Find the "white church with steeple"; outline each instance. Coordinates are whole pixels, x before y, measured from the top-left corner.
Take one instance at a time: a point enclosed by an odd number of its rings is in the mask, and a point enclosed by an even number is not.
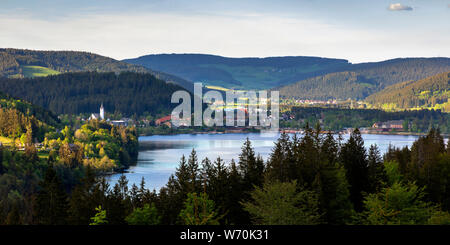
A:
[[[105,120],[105,117],[103,104],[102,102],[100,109],[100,113],[92,113],[90,117],[89,116],[89,120],[95,120],[93,119],[100,120]]]

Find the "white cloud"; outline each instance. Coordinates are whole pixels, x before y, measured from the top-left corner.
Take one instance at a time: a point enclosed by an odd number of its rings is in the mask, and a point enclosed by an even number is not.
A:
[[[234,57],[293,56],[297,55],[345,58],[353,62],[377,61],[393,57],[439,55],[444,56],[450,53],[447,36],[439,38],[444,42],[434,45],[428,45],[436,39],[430,34],[414,37],[402,31],[389,32],[331,24],[309,19],[291,18],[260,15],[184,15],[156,13],[158,14],[72,16],[56,21],[41,20],[28,16],[0,15],[0,43],[1,47],[23,48],[45,50],[74,50],[87,51],[119,59],[130,58],[147,54],[164,53],[206,53]]]
[[[393,11],[412,11],[413,9],[413,8],[409,6],[403,5],[400,3],[393,3],[395,4],[390,4],[390,7],[389,5],[388,10]]]

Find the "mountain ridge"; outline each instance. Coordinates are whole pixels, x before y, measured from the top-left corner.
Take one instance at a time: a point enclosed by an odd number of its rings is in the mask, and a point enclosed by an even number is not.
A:
[[[278,87],[272,90],[280,90],[280,97],[287,98],[328,100],[329,99],[337,99],[344,100],[350,98],[360,100],[364,99],[370,95],[379,91],[391,85],[411,80],[418,80],[444,72],[450,71],[450,58],[443,58],[401,58],[379,62],[355,64],[348,69],[343,71],[335,72],[302,80],[285,86]]]
[[[304,78],[316,75],[323,74],[324,70],[333,70],[350,64],[346,59],[339,59],[308,56],[287,56],[265,57],[264,58],[254,57],[237,58],[206,54],[186,54],[153,54],[141,56],[133,59],[125,59],[123,61],[144,66],[150,69],[154,69],[176,75],[193,82],[202,82],[208,85],[223,86],[227,88],[250,89],[265,89],[274,87]]]

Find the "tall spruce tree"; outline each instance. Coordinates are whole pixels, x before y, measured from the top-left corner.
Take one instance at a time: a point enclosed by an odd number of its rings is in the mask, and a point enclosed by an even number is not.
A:
[[[229,168],[229,193],[227,194],[226,205],[226,210],[228,210],[228,213],[225,218],[227,224],[247,224],[250,220],[248,214],[245,212],[239,202],[243,199],[244,192],[243,183],[243,179],[234,160],[232,158]]]
[[[288,135],[284,131],[275,143],[275,145],[271,152],[270,157],[267,163],[266,176],[267,180],[273,181],[277,180],[280,182],[287,182],[295,178],[294,174],[295,170],[294,161],[292,153],[292,143],[291,143]]]
[[[256,157],[254,150],[249,139],[247,138],[243,145],[241,149],[242,150],[239,156],[238,168],[243,179],[243,187],[245,191],[251,191],[254,185],[260,186],[262,183],[264,168],[264,163],[260,157]]]
[[[188,193],[193,192],[198,193],[202,191],[201,188],[201,179],[199,166],[197,154],[194,148],[192,150],[190,155],[186,166],[189,178]]]
[[[382,160],[380,154],[380,152],[377,145],[371,145],[368,156],[368,192],[373,193],[379,191],[384,187],[387,182],[387,177]]]
[[[345,167],[347,180],[350,185],[350,198],[353,203],[354,207],[356,211],[362,211],[363,192],[368,192],[368,170],[367,155],[366,150],[364,146],[364,142],[360,133],[359,129],[356,128],[351,134],[349,140],[343,144],[340,157],[341,161]]]

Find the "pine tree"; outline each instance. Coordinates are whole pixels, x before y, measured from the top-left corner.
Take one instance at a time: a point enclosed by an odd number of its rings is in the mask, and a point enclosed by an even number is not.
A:
[[[261,158],[259,156],[258,159],[255,155],[254,149],[252,148],[250,140],[247,138],[242,147],[242,150],[239,156],[238,168],[241,175],[243,179],[243,187],[245,191],[249,191],[253,189],[253,185],[260,186],[263,180],[264,164]]]
[[[95,208],[95,212],[96,210],[97,212],[94,217],[91,217],[91,221],[93,221],[88,225],[104,225],[108,223],[108,221],[106,217],[106,210],[103,210],[101,206],[97,206],[99,207]]]
[[[308,225],[319,224],[320,220],[320,216],[318,205],[318,199],[317,194],[312,191],[303,189],[297,190],[297,185],[296,181],[283,183],[276,181],[272,183],[266,181],[262,187],[257,187],[251,194],[251,201],[242,203],[245,210],[251,214],[254,224],[271,225]]]
[[[307,124],[304,130],[304,135],[300,140],[297,147],[296,145],[293,149],[293,154],[295,157],[296,180],[298,181],[299,186],[303,186],[310,187],[314,181],[317,173],[320,167],[320,144],[321,143],[317,142],[318,138],[317,135]]]
[[[95,174],[93,170],[88,166],[85,171],[84,177],[81,179],[80,184],[76,185],[72,192],[69,204],[69,223],[73,225],[88,225],[90,222],[90,218],[95,215],[95,208],[100,205],[104,206],[106,202],[106,195],[108,191],[109,187],[104,178],[99,181],[96,180]]]
[[[229,167],[229,193],[227,194],[226,205],[226,210],[229,211],[225,218],[226,219],[226,223],[231,224],[248,224],[249,220],[248,214],[244,211],[239,203],[243,198],[244,192],[243,183],[243,179],[234,160],[232,160]]]
[[[227,214],[228,210],[227,209],[227,203],[228,195],[230,191],[229,178],[229,173],[222,159],[219,156],[214,162],[211,168],[211,174],[209,174],[209,190],[207,193],[216,204],[217,210],[218,208],[219,213]],[[225,222],[225,220],[221,220],[221,223]]]
[[[200,172],[199,167],[198,158],[195,149],[192,149],[192,150],[187,163],[187,170],[189,177],[189,186],[187,192],[200,192],[201,190]]]
[[[214,201],[210,200],[205,192],[199,195],[196,193],[188,193],[186,201],[184,203],[184,209],[182,209],[180,213],[180,217],[183,221],[183,225],[218,225],[219,221],[222,217],[218,212],[215,207]]]
[[[345,169],[337,163],[332,164],[328,164],[322,167],[319,173],[317,174],[316,179],[313,184],[313,188],[319,196],[319,205],[320,211],[323,215],[323,221],[328,224],[336,224],[340,225],[349,223],[354,212],[353,209],[353,205],[350,199],[349,186],[345,174]]]
[[[51,164],[47,169],[44,179],[40,184],[41,188],[42,188],[39,192],[37,197],[35,209],[36,211],[35,216],[38,224],[51,225],[62,225],[66,224],[68,204],[67,199],[67,195],[63,188],[63,186],[54,169]]]
[[[183,195],[183,200],[185,197],[184,195],[187,195],[191,189],[190,180],[190,175],[186,161],[186,159],[184,155],[180,158],[180,162],[178,168],[176,169],[174,181],[174,188],[175,186],[177,192]]]
[[[371,145],[368,156],[368,189],[369,193],[374,193],[380,190],[384,187],[385,183],[387,183],[387,177],[382,160],[380,154],[380,152],[377,146],[378,145]]]
[[[345,167],[347,180],[350,185],[350,200],[352,201],[356,211],[361,211],[362,209],[363,192],[368,192],[368,185],[367,181],[368,177],[368,167],[366,150],[364,146],[364,142],[358,129],[355,129],[350,136],[349,140],[342,146],[340,157],[341,161]]]
[[[275,144],[275,146],[272,150],[270,157],[267,163],[266,176],[265,176],[267,180],[273,181],[277,180],[281,182],[286,182],[296,177],[292,174],[295,173],[293,162],[292,147],[292,143],[291,143],[287,134],[283,132],[280,136]]]

